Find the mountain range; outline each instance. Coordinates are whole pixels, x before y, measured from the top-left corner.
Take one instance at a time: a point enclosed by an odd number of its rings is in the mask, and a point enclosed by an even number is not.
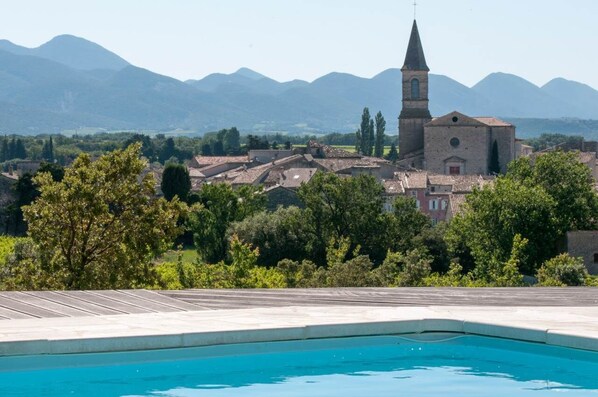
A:
[[[94,43],[74,36],[61,35],[36,48],[27,48],[0,39],[0,134],[57,132],[85,127],[95,127],[110,130],[126,129],[164,131],[179,129],[202,133],[235,126],[247,133],[286,131],[290,133],[353,132],[358,126],[363,107],[368,106],[373,114],[380,110],[387,120],[387,132],[393,134],[397,129],[397,118],[401,105],[401,73],[399,69],[388,69],[369,79],[335,71],[310,82],[299,80],[279,82],[244,67],[231,74],[212,74],[200,80],[181,81],[131,65],[121,57]],[[598,119],[598,91],[582,83],[556,78],[540,88],[519,76],[494,72],[470,88],[446,76],[430,74],[430,110],[434,117],[455,110],[474,116],[497,116],[519,124],[518,135],[528,136],[543,132],[561,132],[598,133],[598,122],[579,122],[584,119]],[[567,132],[562,123],[574,129]]]

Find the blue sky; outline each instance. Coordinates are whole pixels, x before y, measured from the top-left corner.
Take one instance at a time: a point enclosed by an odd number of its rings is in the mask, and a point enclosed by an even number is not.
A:
[[[183,80],[200,78],[214,72],[231,73],[243,65],[280,81],[298,78],[310,81],[332,71],[346,72],[365,77],[370,77],[388,68],[402,66],[413,16],[413,0],[90,0],[1,0],[0,37],[33,48],[59,34],[68,33],[89,39],[115,52],[133,64]],[[583,82],[598,89],[598,0],[418,0],[417,19],[428,63],[433,73],[447,75],[469,86],[495,71],[517,74],[540,86],[555,77],[562,77]]]

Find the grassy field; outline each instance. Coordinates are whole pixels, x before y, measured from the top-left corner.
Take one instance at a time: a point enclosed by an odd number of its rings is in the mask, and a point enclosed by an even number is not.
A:
[[[158,263],[169,262],[177,262],[179,254],[182,254],[182,263],[191,263],[200,257],[194,247],[184,247],[180,250],[171,250],[167,252],[158,259]]]
[[[333,145],[333,147],[345,150],[349,152],[355,152],[355,147],[352,145]],[[390,151],[391,146],[385,146],[384,149],[384,155],[387,155]]]

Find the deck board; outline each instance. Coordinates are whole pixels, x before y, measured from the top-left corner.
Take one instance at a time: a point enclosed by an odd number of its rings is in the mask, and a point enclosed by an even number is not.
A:
[[[311,289],[235,289],[205,290],[197,289],[173,291],[127,290],[90,291],[48,291],[0,292],[0,320],[54,317],[76,317],[121,314],[137,314],[166,312],[281,307],[290,306],[369,306],[373,307],[388,306],[490,306],[513,307],[598,307],[598,288],[583,288],[333,288]]]

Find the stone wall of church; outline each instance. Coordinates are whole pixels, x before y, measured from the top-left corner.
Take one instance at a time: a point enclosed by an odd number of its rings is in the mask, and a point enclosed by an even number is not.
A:
[[[499,155],[499,163],[502,173],[506,173],[508,164],[515,158],[515,127],[512,126],[508,127],[497,127],[495,126],[491,128],[491,146],[496,138]]]
[[[405,119],[399,119],[399,158],[404,158],[409,155],[422,150],[424,146],[424,124],[430,120],[428,119],[409,118]]]
[[[455,157],[465,160],[462,174],[487,174],[488,170],[490,149],[490,130],[488,127],[468,125],[457,125],[452,126],[425,126],[424,136],[425,168],[429,171],[442,174],[448,174],[446,167],[446,160]],[[458,144],[454,145],[456,143],[455,138],[458,140]],[[453,139],[453,145],[450,144]]]

